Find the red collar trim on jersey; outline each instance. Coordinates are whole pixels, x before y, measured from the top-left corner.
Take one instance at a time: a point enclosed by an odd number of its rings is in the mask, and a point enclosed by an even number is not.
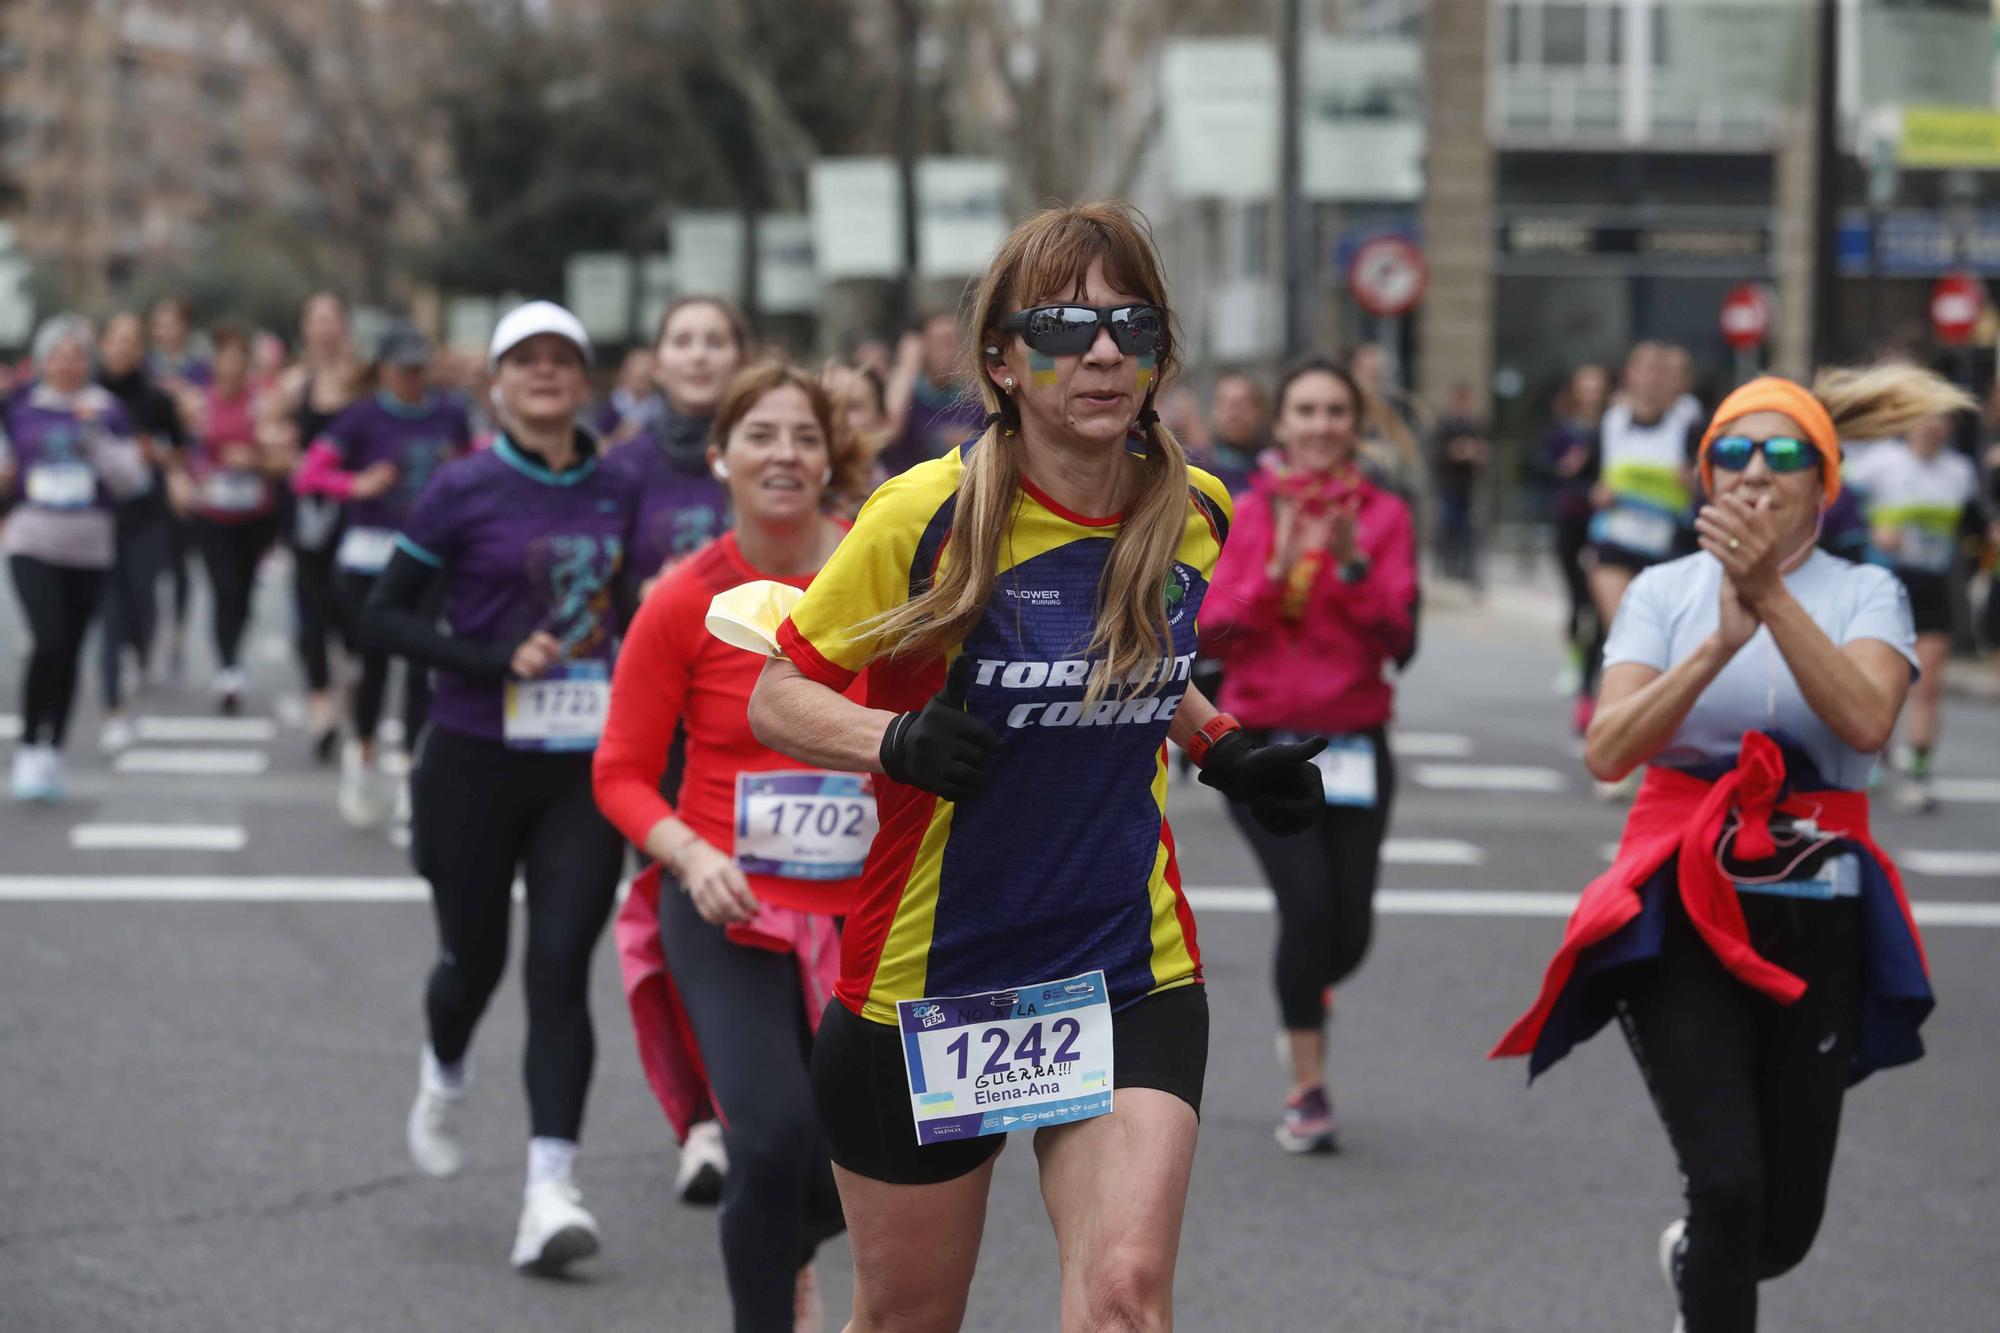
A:
[[[1109,527],[1118,525],[1123,519],[1123,512],[1101,517],[1082,515],[1058,503],[1023,473],[1019,480],[1020,487],[1035,501],[1058,517],[1081,526],[1096,527]]]

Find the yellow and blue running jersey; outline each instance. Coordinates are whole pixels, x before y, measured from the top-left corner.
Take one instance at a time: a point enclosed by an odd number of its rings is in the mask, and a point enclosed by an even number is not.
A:
[[[964,654],[975,662],[966,705],[1001,737],[986,791],[957,805],[916,788],[876,778],[880,825],[844,935],[838,998],[862,1018],[893,1024],[897,1001],[1002,990],[1103,969],[1114,1008],[1200,978],[1199,951],[1165,816],[1167,730],[1187,688],[1197,644],[1196,620],[1230,520],[1230,497],[1217,479],[1191,468],[1185,527],[1165,589],[1171,645],[1145,673],[1149,689],[1111,691],[1098,703],[1084,704],[1093,663],[1084,653],[1096,621],[1100,583],[1121,519],[1070,513],[1024,478],[986,612],[955,654],[927,659],[883,658],[870,669],[866,705],[897,712],[921,708],[943,685],[949,662]],[[800,671],[832,689],[845,689],[879,646],[861,627],[922,592],[953,553],[948,543],[963,460],[957,450],[888,481],[865,505],[850,532],[778,632],[781,650]]]

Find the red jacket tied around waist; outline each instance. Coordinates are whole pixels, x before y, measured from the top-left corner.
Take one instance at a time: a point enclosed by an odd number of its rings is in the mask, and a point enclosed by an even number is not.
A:
[[[1776,741],[1759,731],[1745,734],[1737,766],[1713,782],[1671,769],[1650,767],[1629,816],[1614,864],[1588,885],[1569,921],[1562,944],[1548,966],[1539,998],[1496,1045],[1490,1057],[1533,1056],[1532,1076],[1569,1049],[1543,1050],[1546,1031],[1594,947],[1607,943],[1641,915],[1648,891],[1675,891],[1700,938],[1735,978],[1778,1004],[1791,1004],[1805,991],[1802,979],[1762,958],[1752,946],[1737,891],[1714,854],[1733,811],[1740,817],[1734,852],[1750,862],[1776,853],[1768,822],[1775,813],[1809,820],[1861,853],[1872,863],[1867,883],[1882,885],[1881,893],[1864,890],[1866,977],[1863,1007],[1886,1000],[1897,1010],[1891,1025],[1908,1027],[1907,1034],[1885,1036],[1857,1073],[1914,1058],[1922,1050],[1913,1033],[1931,1005],[1924,954],[1899,873],[1869,832],[1867,795],[1843,790],[1787,791],[1786,760]]]

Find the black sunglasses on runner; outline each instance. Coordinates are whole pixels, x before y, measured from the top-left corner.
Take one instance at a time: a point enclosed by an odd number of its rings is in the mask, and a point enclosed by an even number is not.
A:
[[[1018,333],[1031,349],[1049,355],[1081,355],[1089,350],[1102,327],[1109,326],[1116,347],[1127,355],[1156,354],[1165,340],[1166,314],[1159,306],[1145,304],[1099,307],[1065,304],[1052,304],[1016,311],[1005,317],[1000,326],[1004,331]]]

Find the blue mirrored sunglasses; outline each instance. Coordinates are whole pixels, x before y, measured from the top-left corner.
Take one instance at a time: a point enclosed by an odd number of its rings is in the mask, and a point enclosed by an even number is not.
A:
[[[1724,471],[1737,472],[1748,467],[1754,454],[1761,452],[1771,470],[1776,473],[1802,472],[1819,461],[1818,451],[1810,442],[1793,436],[1774,436],[1764,440],[1756,440],[1740,435],[1725,435],[1715,439],[1709,447],[1708,457],[1713,466]]]

